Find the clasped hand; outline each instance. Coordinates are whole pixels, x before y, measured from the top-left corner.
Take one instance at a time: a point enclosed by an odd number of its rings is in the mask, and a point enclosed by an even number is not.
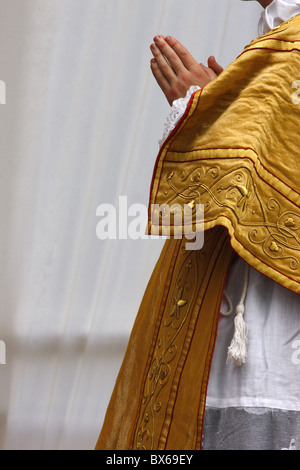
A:
[[[224,69],[218,64],[213,56],[209,57],[208,62],[208,67],[198,63],[184,46],[175,39],[169,36],[165,37],[161,36],[155,36],[154,42],[150,47],[153,57],[151,61],[151,70],[156,80],[166,97],[170,105],[177,99],[184,97],[191,86],[196,86],[203,87],[216,78]]]

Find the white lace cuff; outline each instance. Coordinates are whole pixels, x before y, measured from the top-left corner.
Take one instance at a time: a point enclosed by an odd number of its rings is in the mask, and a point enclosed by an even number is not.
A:
[[[200,90],[200,86],[191,86],[184,98],[179,98],[173,102],[171,110],[169,114],[165,120],[164,127],[164,131],[162,139],[159,142],[160,148],[164,142],[171,132],[176,126],[178,122],[185,112],[188,103],[193,93],[194,93],[198,90]]]

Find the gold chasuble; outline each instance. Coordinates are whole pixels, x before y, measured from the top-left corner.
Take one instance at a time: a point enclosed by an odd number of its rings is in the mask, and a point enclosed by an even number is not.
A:
[[[166,242],[147,287],[134,325],[125,356],[96,446],[96,450],[201,450],[206,394],[224,287],[232,256],[235,252],[254,268],[294,292],[300,293],[300,97],[297,90],[300,78],[300,14],[251,42],[239,57],[224,70],[219,77],[193,95],[184,115],[161,149],[156,162],[151,189],[149,209],[149,234],[164,234],[163,216],[157,216],[157,205],[180,206],[183,213],[186,205],[193,210],[198,204],[202,204],[204,215],[204,246],[197,250],[187,250],[185,238],[176,239],[179,227],[171,223],[171,236]],[[181,233],[191,233],[199,229],[192,215],[185,223]]]

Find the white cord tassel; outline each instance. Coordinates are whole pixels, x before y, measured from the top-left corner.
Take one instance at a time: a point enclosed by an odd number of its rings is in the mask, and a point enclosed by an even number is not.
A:
[[[244,320],[244,305],[239,303],[236,310],[237,314],[234,320],[235,330],[234,336],[232,341],[228,349],[227,364],[231,363],[239,366],[243,365],[246,361],[247,349],[247,326]]]
[[[237,366],[241,366],[246,362],[247,350],[247,326],[244,320],[244,313],[245,309],[244,304],[248,286],[249,270],[249,265],[247,264],[245,272],[243,291],[241,299],[236,309],[236,316],[234,321],[235,331],[233,339],[228,349],[227,364],[233,364]]]

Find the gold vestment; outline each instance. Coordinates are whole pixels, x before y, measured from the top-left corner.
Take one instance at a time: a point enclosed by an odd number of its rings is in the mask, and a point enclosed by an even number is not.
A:
[[[179,205],[183,212],[186,205],[194,209],[200,203],[204,208],[204,247],[199,250],[186,250],[185,239],[173,239],[173,234],[193,232],[199,228],[192,217],[185,222],[184,228],[174,223],[171,227],[171,239],[167,240],[150,280],[142,301],[96,448],[100,450],[158,449],[188,450],[201,449],[206,393],[210,367],[216,336],[220,307],[229,266],[234,251],[255,269],[296,293],[300,293],[300,184],[300,98],[297,91],[300,83],[300,14],[247,45],[242,54],[221,73],[219,77],[192,96],[185,114],[160,150],[156,163],[151,187],[149,209],[149,234],[162,234],[165,230],[163,219],[157,215],[157,205]]]

